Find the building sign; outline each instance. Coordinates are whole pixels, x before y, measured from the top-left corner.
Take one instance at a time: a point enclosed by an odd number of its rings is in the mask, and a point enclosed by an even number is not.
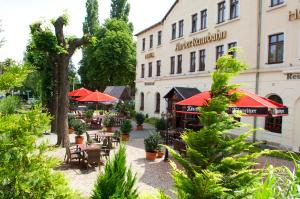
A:
[[[300,73],[287,73],[287,80],[300,80]]]
[[[147,86],[151,86],[155,85],[155,82],[145,82],[144,85]]]
[[[300,10],[298,9],[294,10],[296,11],[289,11],[289,21],[293,21],[299,19],[300,19]]]
[[[149,53],[145,55],[145,59],[148,59],[156,57],[155,56],[154,52],[150,52],[152,53]]]
[[[200,38],[195,38],[189,41],[184,42],[182,43],[178,43],[176,46],[176,47],[175,51],[179,51],[193,47],[195,47],[209,43],[222,40],[226,38],[227,36],[227,31],[219,31],[218,29],[217,33],[208,33],[208,35]]]

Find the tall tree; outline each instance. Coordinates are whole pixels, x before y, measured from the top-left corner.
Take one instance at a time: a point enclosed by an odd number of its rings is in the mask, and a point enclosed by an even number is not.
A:
[[[111,3],[111,15],[110,13],[111,18],[114,18],[128,22],[128,20],[130,9],[130,5],[127,0],[112,0]]]
[[[69,88],[68,69],[70,60],[76,49],[89,42],[89,37],[85,36],[81,38],[70,37],[66,38],[64,34],[63,28],[67,25],[68,19],[66,15],[62,15],[52,22],[56,33],[52,33],[49,28],[43,29],[41,23],[37,23],[31,26],[33,33],[40,36],[38,41],[38,47],[42,49],[46,52],[51,50],[51,56],[54,61],[54,75],[55,83],[54,90],[55,96],[53,101],[55,106],[54,110],[56,110],[54,114],[57,125],[57,136],[58,134],[57,144],[60,145],[65,146],[69,144],[68,127],[68,123],[67,116],[69,105],[68,96]]]
[[[99,21],[98,0],[87,0],[86,5],[86,14],[87,12],[83,25],[83,32],[84,34],[95,35],[99,30],[100,26]],[[80,63],[79,73],[81,77],[81,81],[84,86],[89,87],[89,79],[87,73],[95,67],[94,59],[94,46],[90,45],[88,45],[82,49],[82,59]]]

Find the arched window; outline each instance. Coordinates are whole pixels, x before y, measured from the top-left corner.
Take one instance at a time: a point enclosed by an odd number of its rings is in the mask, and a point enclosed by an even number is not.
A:
[[[140,95],[140,110],[143,111],[144,109],[144,95],[143,91]]]
[[[265,120],[265,129],[272,132],[281,134],[282,132],[282,117],[277,117],[267,116]],[[283,102],[281,98],[277,95],[271,95],[271,96],[267,98],[278,103],[283,104]]]
[[[160,113],[160,94],[158,93],[156,93],[156,106],[155,113]]]

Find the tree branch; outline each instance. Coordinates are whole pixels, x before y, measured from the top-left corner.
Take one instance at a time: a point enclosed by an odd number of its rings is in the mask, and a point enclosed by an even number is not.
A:
[[[58,41],[58,44],[63,47],[67,46],[66,45],[66,43],[63,31],[63,27],[65,24],[65,19],[64,21],[63,17],[59,17],[54,23],[56,37]]]
[[[72,56],[76,49],[84,45],[89,43],[89,39],[85,37],[81,37],[83,38],[78,38],[74,39],[69,42],[68,53],[69,56]]]

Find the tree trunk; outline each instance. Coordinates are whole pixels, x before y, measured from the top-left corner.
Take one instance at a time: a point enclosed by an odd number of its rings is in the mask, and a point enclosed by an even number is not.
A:
[[[59,77],[58,68],[57,64],[55,64],[54,73],[54,85],[52,103],[51,113],[53,117],[51,124],[51,132],[56,133],[57,135],[57,144],[55,145],[61,145],[62,139],[60,135],[57,130],[58,120],[58,107],[59,89]]]

